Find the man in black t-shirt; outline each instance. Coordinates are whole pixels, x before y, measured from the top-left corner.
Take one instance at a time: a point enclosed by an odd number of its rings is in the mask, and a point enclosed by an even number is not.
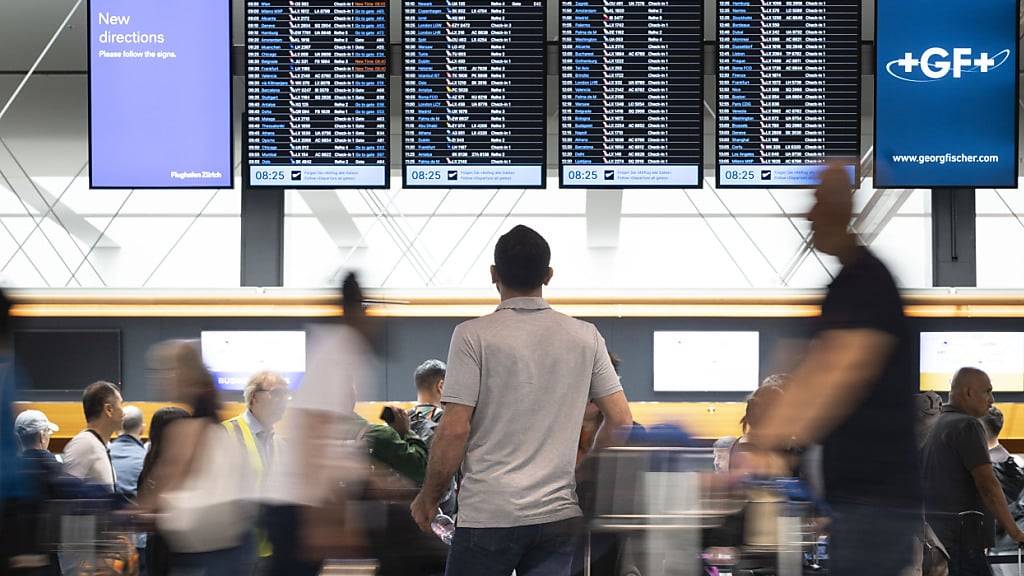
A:
[[[952,381],[949,404],[942,407],[942,413],[928,437],[922,452],[926,519],[949,553],[949,576],[991,576],[991,571],[985,557],[985,549],[994,545],[993,516],[1013,540],[1024,541],[1024,534],[1013,521],[1002,489],[993,471],[987,446],[986,435],[979,417],[985,416],[992,403],[992,386],[989,378],[983,371],[973,368],[961,368]],[[979,531],[976,523],[966,522],[959,514],[972,511],[989,513],[982,522]],[[964,525],[975,527],[972,531]]]
[[[861,245],[849,227],[852,214],[852,185],[845,169],[835,165],[824,171],[809,218],[812,226],[814,248],[838,258],[843,267],[830,285],[815,329],[814,343],[805,361],[792,374],[783,399],[772,406],[763,424],[749,440],[761,451],[758,460],[764,470],[779,470],[777,453],[789,447],[821,443],[826,499],[834,511],[830,549],[832,576],[895,576],[911,563],[912,538],[919,527],[920,485],[914,427],[916,382],[907,347],[908,336],[900,294],[888,269],[869,249]]]

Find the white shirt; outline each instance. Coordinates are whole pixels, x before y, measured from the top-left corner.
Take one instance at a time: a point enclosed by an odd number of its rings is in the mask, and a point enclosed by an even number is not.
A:
[[[107,444],[102,441],[97,433],[87,429],[77,434],[66,446],[63,452],[63,461],[66,472],[71,475],[90,483],[108,486],[113,493],[116,477],[109,453]]]
[[[271,503],[316,506],[321,503],[338,481],[350,478],[352,474],[364,474],[368,469],[366,452],[353,446],[341,417],[352,414],[357,386],[364,390],[371,386],[375,377],[376,360],[362,335],[346,324],[314,325],[307,329],[310,344],[307,371],[289,406],[282,433],[289,447],[280,453],[271,469],[265,486],[264,499]],[[302,425],[313,414],[331,416],[329,428],[315,431],[307,437]]]

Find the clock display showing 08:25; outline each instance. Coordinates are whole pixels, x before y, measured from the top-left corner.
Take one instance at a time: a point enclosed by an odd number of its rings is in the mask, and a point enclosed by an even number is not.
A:
[[[571,181],[584,180],[598,180],[598,170],[569,170],[567,173],[567,179]]]
[[[724,179],[727,181],[747,181],[755,179],[755,171],[751,170],[726,170],[724,173]]]
[[[413,170],[410,174],[411,179],[415,181],[420,180],[441,180],[441,170]]]
[[[254,180],[259,181],[283,181],[285,178],[285,170],[256,170],[253,174]]]

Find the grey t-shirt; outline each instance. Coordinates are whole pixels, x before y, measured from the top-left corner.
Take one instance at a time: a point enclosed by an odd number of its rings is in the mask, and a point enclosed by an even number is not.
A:
[[[943,406],[941,414],[925,442],[922,453],[926,517],[929,524],[946,547],[956,546],[959,540],[957,514],[968,511],[988,513],[970,471],[981,465],[990,465],[985,433],[980,420],[950,406]],[[988,546],[992,546],[994,527],[991,517],[986,515],[983,537]]]
[[[504,301],[495,313],[460,324],[453,333],[442,401],[475,407],[463,467],[463,479],[458,498],[459,511],[458,526],[474,528],[509,527],[549,523],[582,515],[575,494],[575,457],[587,400],[608,396],[622,389],[610,361],[603,339],[593,325],[556,312],[541,298],[517,298]]]

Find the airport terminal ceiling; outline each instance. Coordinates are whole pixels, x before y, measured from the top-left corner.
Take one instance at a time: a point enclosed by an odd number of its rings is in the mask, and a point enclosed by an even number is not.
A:
[[[285,191],[284,198],[282,285],[287,288],[314,288],[333,284],[342,270],[361,269],[367,285],[412,292],[433,290],[478,291],[488,289],[489,252],[498,233],[520,222],[545,233],[553,247],[554,292],[592,290],[616,295],[647,291],[816,289],[826,284],[837,263],[807,250],[808,227],[802,216],[811,201],[807,189],[717,188],[715,174],[716,94],[715,3],[704,4],[703,148],[701,188],[592,190],[558,187],[558,45],[560,28],[556,3],[547,2],[547,153],[544,189],[415,190],[402,187],[401,76],[390,76],[390,186],[385,189]],[[4,3],[0,27],[5,49],[0,54],[0,103],[6,104],[44,49],[36,70],[0,118],[0,273],[8,284],[28,288],[232,288],[241,285],[242,222],[241,113],[245,109],[240,64],[244,56],[243,1],[233,2],[235,174],[234,189],[89,189],[85,2],[62,0]],[[933,287],[931,197],[928,190],[876,190],[872,184],[874,2],[862,5],[860,154],[862,182],[855,196],[859,212],[854,227],[890,263],[901,284],[910,289]],[[977,189],[977,287],[1008,290],[1024,285],[1024,256],[1002,248],[1024,240],[1024,208],[1018,190]],[[400,2],[389,2],[391,72],[401,69]]]

